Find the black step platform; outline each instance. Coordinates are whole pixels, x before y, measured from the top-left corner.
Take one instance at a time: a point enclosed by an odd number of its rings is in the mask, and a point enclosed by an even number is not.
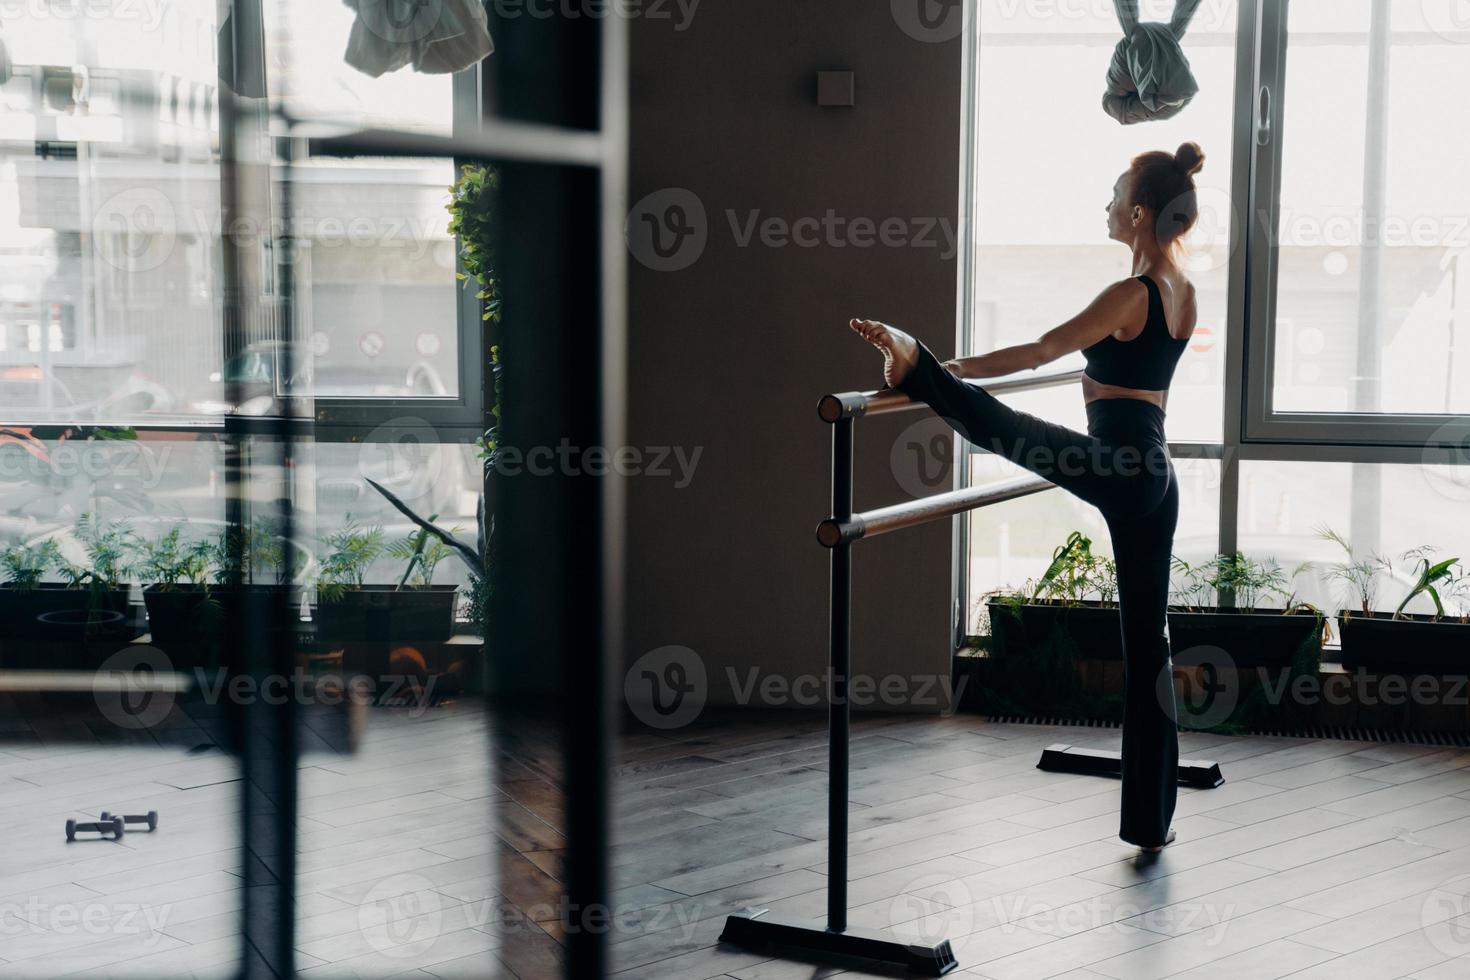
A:
[[[890,963],[920,976],[941,976],[957,968],[958,964],[947,939],[934,945],[904,943],[872,930],[850,927],[841,932],[833,932],[821,927],[765,918],[766,910],[748,910],[728,915],[720,941],[744,947],[777,947],[808,952],[815,955],[846,956]]]
[[[1084,749],[1062,744],[1054,744],[1043,750],[1037,768],[1045,771],[1107,776],[1121,778],[1121,757],[1118,751]],[[1218,763],[1209,761],[1180,759],[1178,765],[1178,780],[1180,784],[1195,788],[1217,788],[1225,782]]]

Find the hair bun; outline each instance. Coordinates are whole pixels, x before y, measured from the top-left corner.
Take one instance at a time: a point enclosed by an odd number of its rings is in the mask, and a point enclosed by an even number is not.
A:
[[[1176,163],[1188,176],[1196,173],[1202,168],[1204,161],[1203,151],[1197,143],[1190,141],[1181,144],[1175,152],[1174,157]]]

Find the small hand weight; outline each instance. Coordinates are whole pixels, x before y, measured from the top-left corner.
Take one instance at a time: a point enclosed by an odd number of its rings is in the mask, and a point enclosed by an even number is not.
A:
[[[127,825],[146,824],[148,832],[156,831],[159,819],[157,811],[151,810],[142,815],[114,815],[105,810],[101,814],[101,821],[105,823],[119,818]]]
[[[111,817],[104,812],[103,819],[96,822],[81,822],[71,819],[67,820],[65,826],[66,838],[68,842],[75,841],[77,832],[86,832],[95,833],[105,836],[110,833],[114,840],[120,840],[125,833],[125,825],[122,817]]]

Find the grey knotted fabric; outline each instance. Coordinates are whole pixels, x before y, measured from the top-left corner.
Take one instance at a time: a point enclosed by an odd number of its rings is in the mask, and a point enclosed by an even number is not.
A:
[[[1199,90],[1180,43],[1201,0],[1177,0],[1169,23],[1138,22],[1139,0],[1113,0],[1125,36],[1115,48],[1107,74],[1107,88],[1102,100],[1104,110],[1122,124],[1169,118],[1179,113]]]
[[[348,41],[345,63],[374,78],[411,64],[415,71],[428,74],[453,73],[476,63],[494,51],[482,0],[343,0],[357,15]]]

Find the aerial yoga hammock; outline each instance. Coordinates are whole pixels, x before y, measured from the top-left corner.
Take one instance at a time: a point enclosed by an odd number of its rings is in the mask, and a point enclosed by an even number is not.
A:
[[[1199,89],[1180,43],[1201,0],[1177,0],[1169,23],[1139,22],[1139,0],[1113,0],[1125,36],[1115,48],[1107,74],[1107,88],[1102,100],[1104,110],[1123,125],[1170,118],[1182,111]]]

